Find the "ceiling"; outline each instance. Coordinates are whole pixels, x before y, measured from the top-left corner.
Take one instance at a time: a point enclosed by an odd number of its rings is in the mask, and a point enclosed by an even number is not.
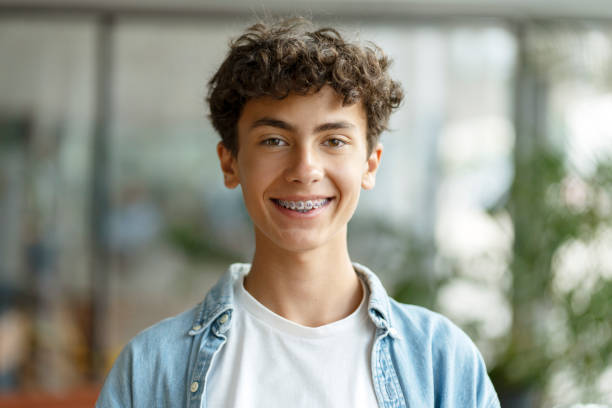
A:
[[[367,1],[339,0],[257,0],[117,0],[0,0],[0,11],[66,11],[79,12],[102,11],[121,11],[125,13],[153,13],[204,14],[208,13],[212,15],[227,14],[257,15],[264,14],[304,14],[321,16],[357,18],[361,19],[390,18],[400,19],[461,17],[527,19],[589,19],[601,21],[612,21],[612,1],[608,0],[424,0],[377,0]]]

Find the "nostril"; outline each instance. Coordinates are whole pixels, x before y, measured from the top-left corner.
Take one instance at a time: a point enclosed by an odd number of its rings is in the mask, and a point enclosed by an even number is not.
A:
[[[295,168],[287,171],[286,177],[287,181],[307,184],[319,181],[323,178],[323,171],[316,167],[310,167],[306,168],[303,167],[299,168]]]

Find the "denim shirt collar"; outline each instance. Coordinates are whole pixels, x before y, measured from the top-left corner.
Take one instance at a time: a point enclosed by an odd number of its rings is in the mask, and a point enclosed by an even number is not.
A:
[[[209,292],[198,308],[192,324],[188,329],[188,334],[192,336],[199,334],[212,325],[217,334],[224,334],[231,325],[231,315],[235,306],[233,287],[235,281],[249,272],[251,264],[235,263],[230,266],[228,270]],[[368,313],[372,321],[377,328],[386,331],[392,327],[389,299],[383,285],[375,274],[363,265],[353,262],[353,266],[358,276],[365,283],[369,290]]]

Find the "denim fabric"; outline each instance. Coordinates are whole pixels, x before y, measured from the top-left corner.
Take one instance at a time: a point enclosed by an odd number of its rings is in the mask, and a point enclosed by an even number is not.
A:
[[[389,298],[378,278],[364,266],[354,263],[358,276],[369,286],[368,313],[377,328],[371,358],[373,381],[379,406],[386,408],[410,407],[415,408],[432,407],[465,408],[471,407],[500,408],[497,396],[488,376],[481,355],[468,337],[445,317],[420,307],[401,304]],[[232,285],[236,279],[249,270],[248,264],[234,264],[211,290],[202,303],[192,309],[174,317],[162,321],[138,334],[122,351],[109,374],[96,404],[97,408],[118,407],[169,407],[206,408],[205,393],[217,392],[206,388],[206,382],[213,360],[230,334],[234,304]]]

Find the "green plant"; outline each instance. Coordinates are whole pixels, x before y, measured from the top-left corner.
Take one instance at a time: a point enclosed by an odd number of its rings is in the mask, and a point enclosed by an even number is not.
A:
[[[514,230],[513,256],[510,265],[512,284],[508,295],[513,315],[511,328],[504,351],[491,372],[491,377],[501,394],[514,394],[530,390],[539,395],[548,384],[552,372],[560,367],[570,367],[585,384],[595,379],[605,369],[612,359],[612,324],[609,318],[612,313],[612,307],[607,300],[612,293],[612,281],[601,276],[589,289],[579,282],[565,293],[556,289],[554,284],[560,269],[555,262],[566,247],[574,242],[592,243],[601,229],[612,226],[610,206],[604,203],[612,203],[611,162],[602,162],[592,175],[583,177],[569,169],[564,153],[539,142],[528,156],[516,158],[514,180],[505,205],[492,211],[504,210],[510,212]],[[583,297],[580,309],[575,308],[578,294]],[[589,265],[584,265],[584,274],[596,272],[588,270]],[[585,344],[584,339],[594,340]]]
[[[515,174],[510,189],[500,202],[488,210],[493,217],[503,214],[510,214],[514,239],[508,264],[511,280],[506,296],[513,316],[508,334],[495,341],[496,357],[489,370],[504,407],[528,407],[540,405],[554,372],[570,368],[583,391],[582,399],[597,400],[593,384],[600,374],[612,364],[612,292],[611,265],[593,263],[581,265],[578,278],[569,287],[559,288],[563,255],[573,245],[584,246],[595,245],[605,231],[612,237],[612,160],[602,160],[590,175],[581,175],[569,166],[565,153],[543,142],[535,144],[529,155],[515,154]],[[444,284],[461,275],[460,267],[446,258],[446,273],[441,275],[431,264],[435,248],[414,244],[415,240],[405,240],[408,249],[401,269],[413,271],[396,288],[394,296],[398,300],[437,309],[437,292]],[[470,323],[462,326],[479,343],[478,332]]]

